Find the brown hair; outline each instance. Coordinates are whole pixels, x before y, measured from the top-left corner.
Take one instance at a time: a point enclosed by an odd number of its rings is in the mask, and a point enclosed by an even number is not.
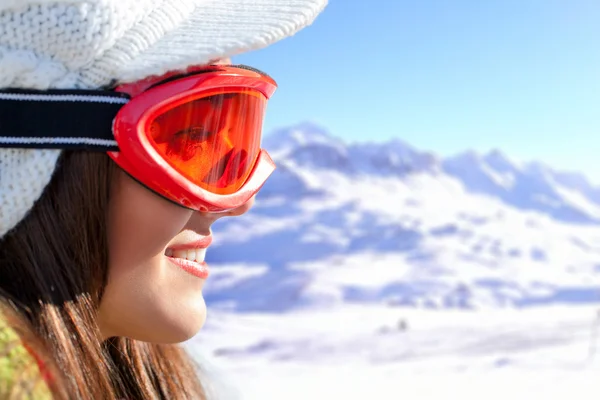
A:
[[[55,398],[100,399],[205,399],[204,393],[198,377],[198,368],[178,345],[151,344],[124,338],[112,338],[102,342],[96,319],[96,312],[106,283],[108,258],[106,221],[111,184],[116,167],[105,153],[72,152],[64,151],[52,180],[27,217],[0,241],[0,297],[9,308],[4,307],[26,344],[49,363],[49,368],[54,377],[52,388]]]

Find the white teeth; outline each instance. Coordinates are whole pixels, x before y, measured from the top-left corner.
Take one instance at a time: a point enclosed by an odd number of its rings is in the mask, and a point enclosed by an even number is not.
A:
[[[165,253],[166,256],[171,257],[185,259],[191,261],[200,262],[204,262],[205,257],[206,253],[206,249],[202,249],[180,250],[172,250],[168,249]]]
[[[186,259],[190,261],[195,261],[196,259],[196,250],[188,250],[187,252]]]

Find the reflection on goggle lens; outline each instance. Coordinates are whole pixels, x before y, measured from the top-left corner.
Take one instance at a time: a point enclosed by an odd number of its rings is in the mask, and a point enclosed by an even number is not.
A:
[[[266,98],[258,92],[247,89],[242,92],[219,93],[184,103],[156,117],[149,127],[151,139],[155,148],[169,164],[197,185],[212,192],[222,194],[232,193],[238,190],[247,178],[260,151],[260,138],[266,102]]]

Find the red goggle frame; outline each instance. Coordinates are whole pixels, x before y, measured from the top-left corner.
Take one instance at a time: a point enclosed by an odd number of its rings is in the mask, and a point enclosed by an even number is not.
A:
[[[113,125],[113,133],[120,151],[107,153],[117,164],[135,179],[155,192],[185,207],[205,212],[220,212],[239,207],[255,195],[275,168],[274,162],[260,146],[263,119],[267,101],[276,89],[276,83],[269,77],[253,69],[228,66],[192,67],[182,75],[171,74],[117,87],[116,91],[128,94],[132,99],[119,110]]]

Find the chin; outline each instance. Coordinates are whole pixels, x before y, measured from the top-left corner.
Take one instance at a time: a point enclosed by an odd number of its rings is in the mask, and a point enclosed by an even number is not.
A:
[[[179,326],[173,327],[168,332],[163,335],[159,337],[158,336],[151,342],[158,344],[174,344],[181,343],[193,338],[200,331],[204,325],[205,319],[202,320],[202,321],[195,324],[186,324],[186,326]]]
[[[184,342],[192,338],[200,331],[204,324],[205,318],[200,319],[187,319],[185,323],[177,324],[163,324],[159,331],[157,328],[158,322],[154,325],[147,327],[147,329],[143,331],[132,332],[126,336],[131,339],[154,344],[175,344]]]
[[[193,307],[178,307],[174,308],[172,303],[167,307],[161,306],[142,309],[142,307],[138,308],[136,312],[131,309],[117,321],[113,320],[111,326],[115,329],[109,329],[112,334],[107,337],[125,337],[139,341],[156,344],[174,344],[184,342],[192,338],[201,330],[206,320],[206,307],[202,298],[201,304],[196,303]],[[113,313],[113,318],[116,317]]]
[[[159,318],[155,319],[151,326],[149,326],[142,338],[136,339],[157,344],[174,344],[184,342],[194,337],[201,330],[205,323],[206,319],[206,308],[204,307],[202,312],[190,313],[181,312],[175,319],[171,318],[159,322]],[[160,329],[156,328],[160,325]]]

